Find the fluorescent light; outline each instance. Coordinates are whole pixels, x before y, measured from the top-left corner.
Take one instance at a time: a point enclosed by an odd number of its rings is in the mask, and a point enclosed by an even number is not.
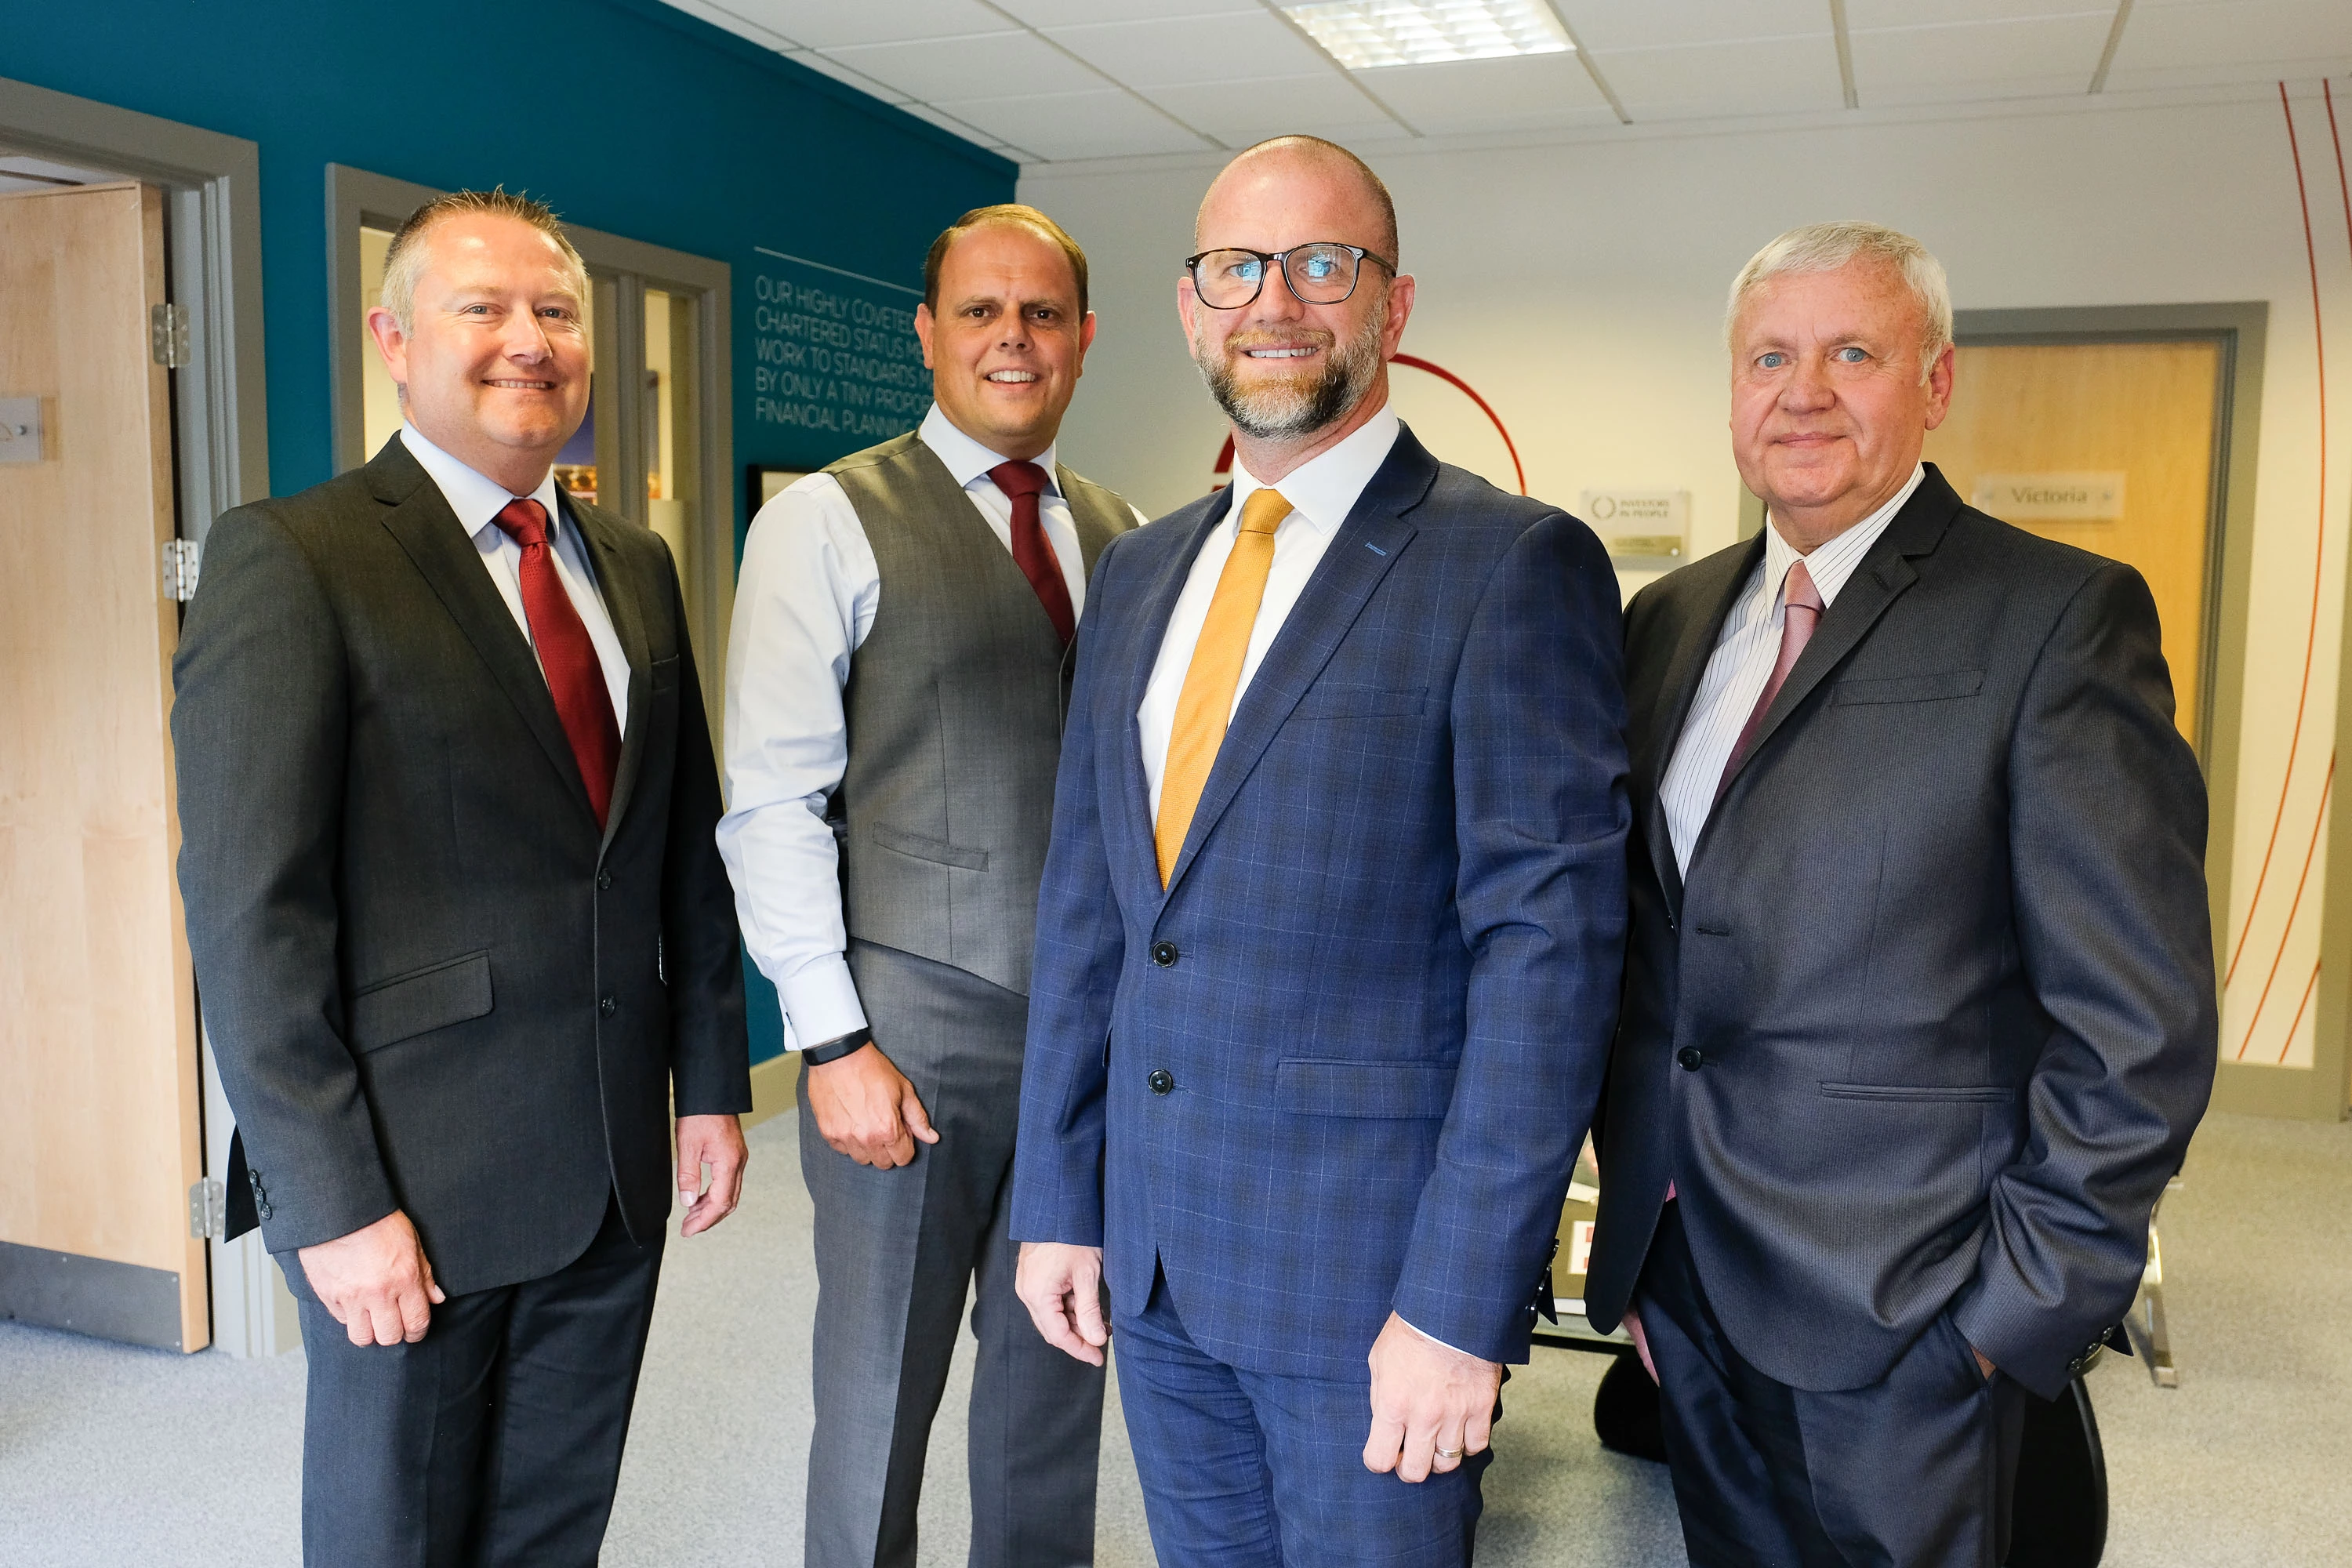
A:
[[[1282,8],[1345,68],[1357,69],[1568,51],[1572,47],[1546,0],[1319,0]]]

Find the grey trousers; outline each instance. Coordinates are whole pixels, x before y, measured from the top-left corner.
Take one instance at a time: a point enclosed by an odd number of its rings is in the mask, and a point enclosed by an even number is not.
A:
[[[972,1568],[1061,1568],[1092,1562],[1104,1371],[1076,1362],[1045,1342],[1013,1293],[1018,1246],[1006,1235],[1027,1001],[971,974],[895,950],[853,942],[847,959],[877,1045],[914,1086],[940,1142],[918,1147],[914,1163],[885,1172],[860,1165],[828,1147],[817,1130],[803,1076],[800,1100],[801,1163],[813,1200],[819,1294],[814,1330],[814,1415],[805,1520],[807,1568],[912,1568],[918,1504],[930,1426],[939,1408],[969,1289],[978,1280],[971,1324],[979,1346],[968,1422]]]

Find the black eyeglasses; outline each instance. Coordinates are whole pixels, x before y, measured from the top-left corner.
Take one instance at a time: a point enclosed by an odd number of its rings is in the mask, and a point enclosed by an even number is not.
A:
[[[1335,304],[1350,299],[1360,279],[1361,262],[1370,259],[1395,274],[1396,264],[1363,247],[1333,242],[1313,242],[1272,254],[1234,247],[1213,249],[1188,258],[1185,264],[1202,304],[1221,310],[1239,309],[1253,303],[1262,292],[1269,268],[1280,268],[1293,295],[1305,303]]]

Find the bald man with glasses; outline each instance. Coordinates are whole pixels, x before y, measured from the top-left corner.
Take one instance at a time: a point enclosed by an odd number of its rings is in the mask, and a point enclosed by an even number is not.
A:
[[[1526,1360],[1532,1310],[1613,1026],[1623,925],[1625,799],[1616,581],[1598,541],[1576,520],[1436,461],[1390,409],[1386,372],[1414,302],[1385,188],[1359,159],[1327,142],[1289,136],[1243,153],[1210,188],[1177,300],[1201,372],[1234,430],[1234,484],[1108,546],[1091,585],[1040,908],[1013,1200],[1022,1297],[1047,1339],[1085,1362],[1102,1360],[1106,1281],[1122,1395],[1159,1562],[1166,1565],[1467,1563],[1503,1363]]]

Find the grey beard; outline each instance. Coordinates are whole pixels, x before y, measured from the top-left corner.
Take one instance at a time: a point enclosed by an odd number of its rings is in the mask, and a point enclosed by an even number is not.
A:
[[[1206,343],[1196,336],[1193,347],[1195,362],[1213,396],[1238,431],[1258,440],[1302,437],[1334,424],[1360,402],[1377,376],[1381,362],[1379,344],[1386,324],[1384,309],[1368,319],[1362,330],[1343,349],[1330,355],[1323,370],[1309,383],[1244,390],[1227,358],[1213,355]]]

